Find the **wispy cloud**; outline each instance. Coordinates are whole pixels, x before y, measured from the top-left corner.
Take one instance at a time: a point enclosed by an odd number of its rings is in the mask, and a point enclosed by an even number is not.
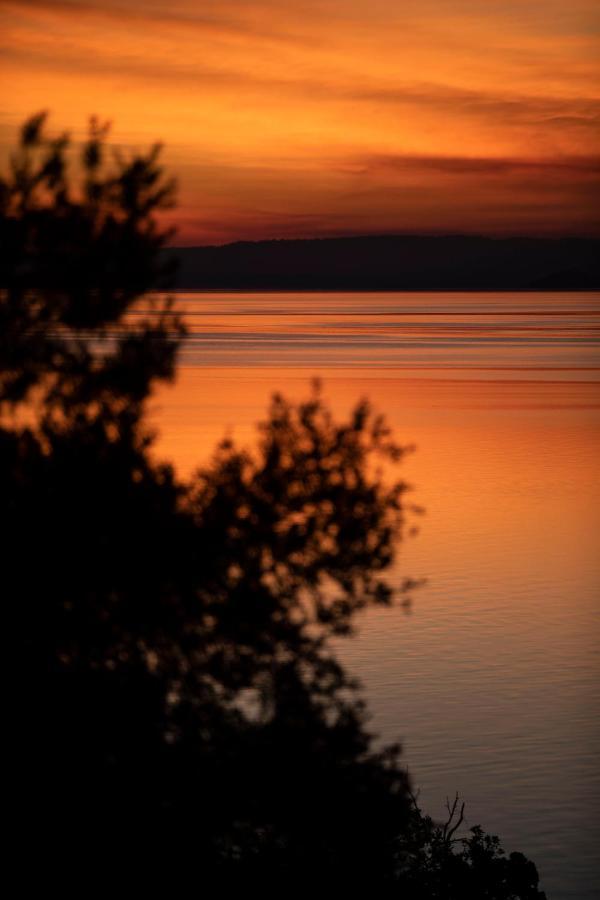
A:
[[[563,176],[592,176],[600,181],[600,155],[590,156],[543,158],[505,158],[457,156],[423,156],[392,155],[388,156],[376,156],[364,161],[363,171],[384,170],[401,172],[414,171],[433,171],[447,174],[470,175],[490,175],[525,174],[531,176],[542,176],[556,174]]]

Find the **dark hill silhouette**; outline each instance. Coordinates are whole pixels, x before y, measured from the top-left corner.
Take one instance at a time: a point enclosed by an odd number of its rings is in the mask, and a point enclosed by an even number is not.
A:
[[[220,288],[387,290],[600,290],[600,241],[592,238],[496,238],[469,236],[413,236],[407,235],[248,242],[238,242],[220,246],[179,247],[172,250],[179,264],[176,286],[183,289]]]

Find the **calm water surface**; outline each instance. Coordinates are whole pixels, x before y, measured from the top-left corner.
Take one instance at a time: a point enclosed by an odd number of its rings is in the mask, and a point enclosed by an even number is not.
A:
[[[398,609],[369,612],[361,619],[358,637],[338,645],[345,662],[362,678],[373,715],[372,726],[385,740],[400,740],[425,810],[441,817],[445,798],[458,790],[466,801],[468,821],[499,834],[507,848],[524,851],[536,861],[550,900],[591,900],[600,896],[600,726],[600,571],[598,545],[600,518],[599,458],[600,440],[600,294],[532,293],[521,294],[195,293],[178,296],[190,329],[178,382],[154,398],[153,417],[161,433],[157,451],[174,459],[184,474],[207,458],[215,442],[227,433],[249,444],[274,389],[298,398],[306,394],[311,376],[322,376],[326,396],[340,415],[364,394],[386,413],[400,440],[418,445],[401,472],[415,486],[414,499],[427,508],[417,537],[403,544],[395,576],[426,576],[428,584],[417,592],[409,615]]]

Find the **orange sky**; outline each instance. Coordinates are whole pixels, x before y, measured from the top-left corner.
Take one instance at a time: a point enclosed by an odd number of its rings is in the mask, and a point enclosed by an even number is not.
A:
[[[395,232],[473,232],[495,234],[600,234],[600,172],[598,146],[600,127],[599,8],[596,0],[413,0],[171,0],[0,0],[1,95],[0,104],[0,154],[3,160],[25,115],[49,107],[55,125],[80,136],[90,113],[114,121],[113,139],[126,146],[142,147],[158,138],[166,142],[165,161],[179,180],[178,243],[221,242],[241,238]]]

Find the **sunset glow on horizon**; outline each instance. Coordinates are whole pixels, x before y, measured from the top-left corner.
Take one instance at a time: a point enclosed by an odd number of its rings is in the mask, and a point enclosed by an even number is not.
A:
[[[178,244],[221,243],[232,240],[399,232],[555,235],[593,235],[600,233],[600,171],[598,145],[600,126],[600,82],[597,52],[600,16],[592,0],[496,2],[422,0],[417,6],[384,0],[307,0],[301,4],[259,0],[176,0],[168,5],[154,0],[0,0],[3,92],[0,107],[0,156],[5,160],[21,122],[34,111],[50,109],[52,126],[82,137],[90,114],[113,121],[112,141],[138,150],[158,139],[165,143],[164,164],[178,179],[178,207],[169,215],[178,228]]]

